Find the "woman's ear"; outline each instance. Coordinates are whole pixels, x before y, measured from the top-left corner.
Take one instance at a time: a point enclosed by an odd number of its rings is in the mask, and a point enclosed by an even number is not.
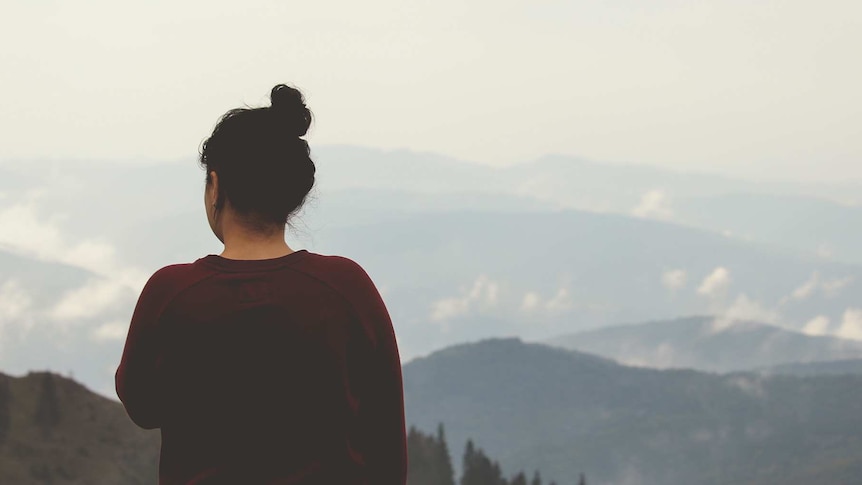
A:
[[[219,189],[219,185],[217,172],[211,170],[210,174],[211,180],[212,200],[214,205],[218,202]]]

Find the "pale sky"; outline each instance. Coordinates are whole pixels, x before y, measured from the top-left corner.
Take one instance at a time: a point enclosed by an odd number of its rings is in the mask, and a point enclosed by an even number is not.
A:
[[[261,104],[274,84],[285,81],[302,89],[317,120],[308,138],[312,145],[339,143],[437,152],[480,163],[505,165],[559,152],[601,161],[643,163],[753,177],[835,180],[862,179],[862,13],[858,0],[594,0],[590,1],[500,0],[232,1],[0,1],[0,87],[2,91],[0,161],[18,158],[178,159],[195,156],[199,144],[223,112],[242,103]]]

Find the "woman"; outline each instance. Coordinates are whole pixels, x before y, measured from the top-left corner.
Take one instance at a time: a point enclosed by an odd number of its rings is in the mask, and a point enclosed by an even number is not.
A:
[[[382,485],[406,483],[407,454],[400,361],[391,319],[380,295],[367,273],[350,258],[291,249],[283,239],[286,222],[302,205],[314,184],[315,168],[305,136],[312,118],[300,92],[284,84],[271,89],[271,107],[232,109],[224,115],[202,147],[200,162],[206,170],[205,208],[211,229],[225,247],[220,255],[209,254],[191,263],[169,265],[155,272],[146,284],[135,308],[120,365],[116,372],[116,390],[131,419],[143,429],[160,428],[162,440],[159,467],[160,484],[273,484]]]

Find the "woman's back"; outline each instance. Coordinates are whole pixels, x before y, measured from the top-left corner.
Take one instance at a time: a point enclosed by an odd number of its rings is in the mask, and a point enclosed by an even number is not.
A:
[[[142,428],[161,428],[162,444],[159,468],[160,484],[332,484],[405,485],[407,458],[400,361],[392,322],[375,285],[360,266],[348,258],[291,250],[284,240],[285,225],[303,204],[314,185],[316,168],[304,137],[313,118],[300,91],[280,83],[271,90],[272,107],[229,109],[203,144],[199,163],[206,168],[204,207],[211,230],[226,247],[221,255],[208,255],[192,263],[164,266],[149,279],[138,300],[116,377],[117,392],[131,418]]]
[[[249,483],[366,483],[370,484],[403,483],[406,472],[406,449],[400,364],[391,321],[377,290],[363,269],[350,259],[300,250],[279,258],[263,260],[230,260],[212,254],[189,264],[167,266],[153,276],[141,296],[133,320],[138,340],[125,354],[156,356],[157,365],[149,375],[126,358],[117,373],[117,389],[132,418],[144,426],[162,428],[161,483],[217,483],[218,477]],[[143,347],[149,341],[158,348]]]

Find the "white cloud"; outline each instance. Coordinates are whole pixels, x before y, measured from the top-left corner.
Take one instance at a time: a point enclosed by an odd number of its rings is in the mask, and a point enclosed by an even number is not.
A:
[[[661,281],[664,287],[673,292],[677,291],[685,287],[687,280],[687,273],[684,269],[666,270],[662,275]]]
[[[94,329],[91,335],[92,339],[98,342],[124,340],[128,331],[129,322],[116,321],[114,322],[107,322]]]
[[[828,297],[833,297],[837,295],[843,289],[851,284],[855,279],[851,276],[842,278],[838,278],[833,280],[822,281],[821,287],[824,293]]]
[[[483,274],[478,277],[474,282],[473,286],[467,298],[471,301],[484,301],[487,303],[492,305],[497,303],[497,298],[499,289],[499,285]]]
[[[858,308],[848,308],[844,313],[839,328],[835,331],[835,335],[842,338],[858,340],[862,340],[862,309]]]
[[[801,300],[805,299],[812,295],[816,290],[820,282],[818,273],[814,272],[808,280],[792,292],[792,296],[794,299]]]
[[[781,318],[778,312],[767,308],[759,302],[750,298],[744,294],[740,294],[728,308],[723,313],[712,322],[711,328],[713,332],[718,332],[726,330],[732,327],[738,327],[739,323],[748,322],[766,323],[775,325],[780,323]]]
[[[827,260],[832,259],[833,255],[832,247],[825,243],[822,243],[817,247],[816,252],[817,256],[821,258]]]
[[[551,312],[562,312],[570,309],[573,305],[572,299],[568,291],[565,287],[561,287],[553,297],[545,303],[546,309]]]
[[[754,397],[761,398],[765,397],[766,394],[761,377],[745,376],[733,376],[726,379],[728,385],[735,387]]]
[[[716,296],[726,290],[730,283],[730,273],[725,267],[716,267],[707,277],[706,276],[697,290],[697,293],[706,296]]]
[[[25,289],[20,284],[17,280],[9,279],[0,286],[0,325],[6,322],[17,320],[25,316],[31,307],[32,299]]]
[[[467,313],[469,309],[469,301],[462,298],[446,298],[434,302],[432,306],[431,321],[443,321]]]
[[[470,289],[465,291],[462,287],[462,295],[457,297],[450,297],[441,299],[433,303],[430,318],[433,321],[443,321],[468,313],[474,306],[479,305],[485,307],[495,306],[498,302],[499,288],[499,284],[482,273],[476,279]]]
[[[669,220],[674,216],[670,204],[670,198],[663,190],[649,190],[643,195],[639,204],[632,209],[632,215],[643,218],[650,218],[662,220]]]
[[[29,293],[15,279],[9,279],[0,286],[0,347],[7,338],[7,330],[14,325],[15,330],[19,335],[28,331],[33,326],[34,322],[31,311],[33,301]]]
[[[529,311],[538,307],[541,299],[537,292],[532,291],[528,291],[524,296],[522,301],[521,310]]]
[[[767,308],[757,301],[750,299],[746,294],[740,294],[731,306],[726,310],[725,315],[736,320],[744,320],[775,324],[779,322],[781,316],[775,311]]]
[[[629,366],[666,369],[674,367],[679,359],[677,355],[678,353],[672,343],[666,342],[661,342],[653,353],[645,358],[629,357],[635,355],[640,352],[636,345],[632,346],[634,351],[630,352],[625,351],[628,345],[624,345],[622,355],[626,356],[618,359],[620,363]]]
[[[62,219],[62,214],[56,214],[50,219],[41,218],[37,213],[36,204],[44,189],[34,189],[26,194],[23,202],[0,210],[0,246],[12,252],[45,261],[59,262],[82,268],[107,278],[111,278],[137,292],[141,291],[150,275],[136,268],[120,264],[116,257],[115,248],[105,240],[90,239],[74,242],[63,236],[56,223],[56,219]]]
[[[524,294],[520,307],[521,310],[529,312],[542,308],[546,311],[552,313],[564,312],[570,309],[574,306],[574,302],[567,288],[563,286],[557,289],[556,293],[551,297],[544,301],[538,292],[533,291],[529,291]]]
[[[10,206],[0,211],[0,245],[12,249],[19,249],[40,257],[54,254],[63,250],[63,242],[58,230],[54,225],[39,220],[32,203],[27,203]]]
[[[830,319],[824,315],[819,315],[808,321],[802,328],[802,333],[813,336],[821,336],[829,334]]]
[[[838,295],[840,291],[852,283],[854,278],[850,276],[828,280],[824,280],[816,270],[808,280],[792,292],[790,298],[797,300],[804,300],[814,295],[818,290],[823,292],[826,297],[834,297]],[[782,303],[786,302],[789,299],[785,299]]]
[[[130,294],[130,290],[114,281],[100,278],[90,280],[81,287],[67,292],[49,312],[49,316],[56,321],[66,322],[95,316],[109,309],[124,297]]]

